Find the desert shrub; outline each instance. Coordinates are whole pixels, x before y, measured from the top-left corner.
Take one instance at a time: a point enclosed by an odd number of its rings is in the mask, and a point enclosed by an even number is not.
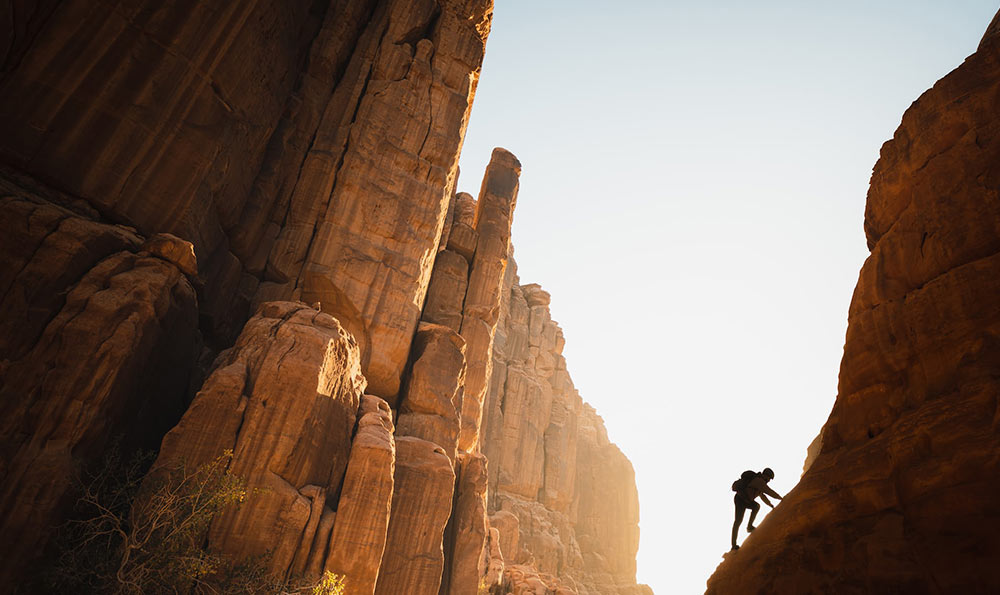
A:
[[[198,466],[181,463],[160,469],[142,482],[152,456],[140,455],[123,462],[116,448],[111,450],[97,471],[81,479],[75,518],[66,525],[61,533],[60,556],[45,577],[48,589],[54,592],[135,595],[150,593],[245,594],[273,594],[310,593],[317,595],[342,595],[343,578],[329,572],[314,584],[276,580],[266,571],[267,558],[238,560],[208,551],[203,547],[209,526],[214,516],[225,509],[238,506],[249,497],[245,481],[227,470],[233,454],[230,450],[211,462]]]

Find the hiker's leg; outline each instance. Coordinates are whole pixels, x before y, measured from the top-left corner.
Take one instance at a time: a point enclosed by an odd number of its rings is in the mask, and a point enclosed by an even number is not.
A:
[[[754,500],[751,504],[751,514],[748,523],[747,527],[748,531],[753,531],[755,527],[754,527],[753,523],[760,509],[760,504]]]
[[[737,546],[736,541],[737,539],[739,527],[743,519],[746,508],[738,501],[734,499],[735,511],[735,518],[732,530],[732,548],[736,550]]]

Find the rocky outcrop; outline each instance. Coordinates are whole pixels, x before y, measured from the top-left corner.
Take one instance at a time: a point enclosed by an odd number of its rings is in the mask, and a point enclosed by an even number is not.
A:
[[[449,328],[438,325],[423,323],[416,335],[412,357],[414,362],[411,368],[404,399],[400,407],[397,431],[400,435],[414,436],[433,442],[444,448],[450,460],[455,461],[460,427],[460,417],[466,365],[465,353],[466,345],[462,336]]]
[[[178,425],[165,436],[152,472],[178,464],[201,465],[212,461],[230,450],[233,454],[226,470],[245,480],[254,504],[225,511],[214,519],[208,537],[208,547],[239,559],[249,557],[265,558],[269,571],[282,578],[304,569],[328,497],[340,489],[351,453],[352,435],[365,382],[361,372],[357,344],[333,317],[289,301],[264,304],[241,334],[234,347],[219,356],[213,372]],[[300,560],[299,568],[292,568],[295,560]]]
[[[503,298],[494,344],[492,375],[484,413],[482,445],[489,462],[489,505],[491,526],[497,529],[505,565],[521,565],[535,570],[507,573],[503,589],[539,588],[543,584],[577,593],[643,593],[649,590],[635,583],[635,554],[638,548],[638,499],[631,464],[609,440],[602,420],[575,390],[561,353],[564,343],[562,332],[549,314],[550,295],[535,284],[520,285],[512,258],[503,283]],[[543,577],[559,578],[557,584]]]
[[[476,248],[470,266],[468,289],[465,297],[461,333],[466,340],[468,365],[462,410],[462,424],[458,447],[469,452],[477,446],[482,415],[482,407],[491,372],[494,334],[499,315],[503,281],[510,247],[510,232],[517,194],[521,164],[513,155],[502,149],[495,149],[485,174],[475,212]]]
[[[996,397],[1000,364],[1000,202],[1000,121],[997,116],[1000,93],[1000,43],[992,26],[977,52],[921,96],[905,113],[893,138],[884,145],[872,176],[864,222],[871,254],[862,268],[852,302],[837,399],[815,449],[819,451],[799,483],[736,552],[728,556],[708,582],[708,593],[832,592],[841,593],[983,593],[1000,591],[998,520],[993,511],[1000,486],[1000,411]]]
[[[0,565],[0,584],[12,584],[26,562],[39,555],[75,499],[77,476],[96,465],[106,449],[113,447],[127,453],[140,448],[155,448],[159,438],[183,413],[189,376],[198,352],[197,303],[191,280],[184,274],[191,263],[191,245],[171,236],[157,236],[146,243],[131,230],[90,220],[18,188],[8,187],[0,199],[0,222],[3,226],[0,266],[0,302],[4,311],[0,336],[0,480],[0,525],[14,547],[6,552]]]
[[[492,584],[486,581],[488,559],[483,556],[489,529],[486,513],[487,505],[487,458],[481,454],[469,454],[463,453],[457,462],[457,482],[453,509],[445,540],[446,565],[441,593],[457,595],[468,592],[471,587],[478,589],[480,584]]]

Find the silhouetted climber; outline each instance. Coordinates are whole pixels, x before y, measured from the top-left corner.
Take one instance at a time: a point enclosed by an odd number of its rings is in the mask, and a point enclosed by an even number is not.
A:
[[[743,472],[740,478],[733,483],[732,488],[736,493],[734,497],[735,511],[735,518],[732,531],[732,550],[740,549],[736,543],[739,527],[743,519],[746,510],[750,508],[751,512],[747,527],[747,532],[752,532],[755,528],[753,524],[761,506],[754,500],[759,496],[772,510],[775,506],[768,500],[767,494],[778,500],[783,498],[766,484],[774,478],[774,472],[769,468],[765,468],[762,472],[758,473],[750,470]]]

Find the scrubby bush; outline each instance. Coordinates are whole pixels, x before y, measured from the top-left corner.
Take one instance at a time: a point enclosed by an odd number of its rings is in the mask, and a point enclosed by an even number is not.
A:
[[[342,577],[329,572],[314,584],[275,580],[266,569],[266,559],[237,560],[206,550],[203,546],[213,516],[225,509],[239,505],[249,497],[245,481],[228,471],[231,451],[206,464],[195,467],[181,463],[158,470],[143,483],[143,478],[152,456],[138,456],[124,462],[113,448],[98,471],[82,480],[75,518],[63,528],[59,558],[44,580],[53,592],[134,595],[151,593],[178,594],[287,594],[340,595],[344,592]]]

